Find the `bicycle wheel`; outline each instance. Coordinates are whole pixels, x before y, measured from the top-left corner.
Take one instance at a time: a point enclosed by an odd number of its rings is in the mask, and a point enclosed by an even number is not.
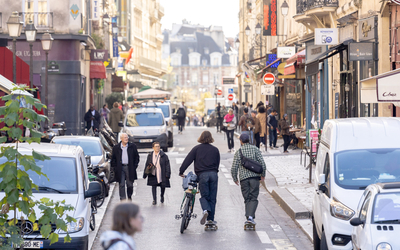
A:
[[[95,230],[96,224],[95,219],[95,215],[93,210],[93,206],[91,209],[90,224],[90,228],[93,232]]]
[[[96,201],[95,204],[97,208],[101,207],[103,204],[105,199],[104,195],[100,195],[96,197]]]
[[[191,202],[191,197],[187,196],[186,197],[186,202],[184,208],[184,212],[182,218],[180,231],[182,235],[185,229],[187,229],[187,227],[189,223],[191,215],[190,212],[191,205],[192,201]]]

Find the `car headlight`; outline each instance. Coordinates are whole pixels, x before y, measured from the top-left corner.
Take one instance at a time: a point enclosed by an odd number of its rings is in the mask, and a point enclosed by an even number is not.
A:
[[[331,209],[331,215],[339,219],[345,220],[349,220],[350,219],[354,216],[355,212],[354,211],[343,204],[337,201],[332,201],[330,205]]]
[[[376,249],[379,250],[392,250],[392,248],[390,244],[386,243],[382,243],[378,244],[378,245]]]
[[[166,126],[162,126],[159,130],[160,135],[161,134],[166,132]]]
[[[84,218],[82,217],[78,218],[75,218],[76,221],[75,222],[73,221],[69,223],[67,223],[67,227],[68,233],[73,233],[78,232],[82,230],[84,226]],[[60,229],[60,234],[62,233],[66,233],[65,231],[61,230]]]

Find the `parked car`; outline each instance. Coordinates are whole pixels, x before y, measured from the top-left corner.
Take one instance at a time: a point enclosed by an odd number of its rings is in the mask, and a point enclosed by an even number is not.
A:
[[[168,133],[167,126],[162,110],[158,108],[140,108],[138,109],[132,109],[127,111],[123,125],[123,132],[127,133],[130,137],[130,141],[134,142],[138,149],[148,148],[152,148],[152,143],[158,141],[161,147],[164,152],[168,152]]]
[[[349,222],[354,216],[359,201],[365,189],[368,185],[380,182],[389,182],[400,181],[400,174],[391,174],[390,164],[400,158],[400,147],[398,143],[400,139],[400,118],[355,118],[331,120],[326,121],[323,128],[320,145],[318,150],[314,180],[315,190],[312,215],[313,227],[314,249],[352,249],[351,236],[353,229]]]
[[[173,147],[173,124],[171,104],[169,101],[164,101],[160,102],[148,102],[141,104],[146,108],[157,108],[161,109],[162,112],[167,125],[168,135],[168,147]]]
[[[101,185],[97,182],[89,183],[88,176],[87,165],[84,153],[81,147],[52,144],[20,143],[18,147],[19,152],[23,154],[31,154],[33,149],[51,158],[50,160],[40,161],[36,162],[47,177],[45,178],[28,169],[29,176],[33,183],[38,185],[40,192],[33,190],[33,200],[39,200],[42,198],[48,198],[55,201],[60,201],[65,200],[65,203],[73,206],[75,210],[67,212],[69,216],[75,218],[77,222],[71,222],[68,226],[71,239],[71,243],[64,243],[65,232],[58,230],[59,240],[50,246],[50,240],[42,238],[39,230],[35,231],[33,225],[30,221],[18,221],[17,225],[24,233],[27,244],[42,245],[44,249],[81,249],[88,250],[90,217],[91,209],[89,202],[91,197],[97,196],[101,194]],[[42,211],[38,207],[34,207],[36,213],[39,217]],[[5,196],[4,192],[0,192],[0,200]],[[6,158],[0,158],[0,164],[5,162]],[[9,216],[13,216],[13,211],[11,211]],[[15,146],[15,144],[11,144],[8,146]]]
[[[400,182],[396,182],[394,183],[384,183],[372,184],[367,187],[362,196],[358,206],[356,216],[350,222],[353,227],[352,236],[353,250],[391,250],[400,249],[400,242],[399,238],[400,226]],[[396,165],[399,171],[398,165]]]
[[[85,156],[87,155],[91,157],[91,163],[95,166],[99,166],[99,173],[104,172],[106,175],[107,179],[109,179],[110,165],[109,159],[111,159],[111,155],[104,149],[99,137],[89,136],[57,136],[52,139],[52,143],[68,145],[79,146],[83,149]]]

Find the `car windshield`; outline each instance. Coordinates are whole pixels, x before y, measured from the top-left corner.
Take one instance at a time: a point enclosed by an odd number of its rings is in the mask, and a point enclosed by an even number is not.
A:
[[[400,192],[395,192],[397,193],[388,193],[378,194],[375,199],[375,202],[373,212],[373,223],[397,224],[400,224]]]
[[[156,112],[152,113],[132,113],[127,115],[126,124],[126,126],[130,127],[147,126],[161,126],[165,123],[164,122],[162,113],[159,113]]]
[[[165,118],[168,118],[170,116],[170,112],[169,107],[168,105],[160,105],[156,107],[159,108],[162,110],[162,111]]]
[[[77,184],[76,163],[75,158],[51,157],[51,160],[40,161],[36,161],[36,163],[41,169],[41,171],[47,176],[40,176],[31,170],[28,170],[29,177],[33,182],[35,184],[39,186],[39,192],[44,193],[77,193]],[[0,158],[0,164],[4,163],[8,160],[4,158]],[[23,166],[19,164],[18,168],[23,168]]]
[[[78,146],[82,147],[83,150],[85,155],[94,156],[100,156],[102,155],[102,151],[100,142],[96,140],[74,139],[61,138],[59,139],[54,139],[53,142],[57,144],[69,145]]]
[[[340,152],[335,154],[335,181],[338,186],[348,189],[365,189],[368,185],[379,182],[382,183],[400,181],[400,149],[364,149],[362,150],[352,150]]]

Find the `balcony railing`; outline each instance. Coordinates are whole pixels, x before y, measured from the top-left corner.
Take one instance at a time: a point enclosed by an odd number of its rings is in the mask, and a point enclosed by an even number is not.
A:
[[[157,62],[147,58],[141,56],[139,59],[139,63],[144,66],[156,69],[161,69],[161,63],[159,62]]]
[[[297,14],[302,14],[306,11],[314,8],[325,7],[338,7],[338,4],[339,0],[297,0]]]
[[[27,24],[28,24],[30,20],[34,20],[33,21],[37,30],[40,32],[40,31],[51,30],[53,29],[53,12],[20,12],[19,15],[22,16],[22,19],[24,23],[24,29]]]

